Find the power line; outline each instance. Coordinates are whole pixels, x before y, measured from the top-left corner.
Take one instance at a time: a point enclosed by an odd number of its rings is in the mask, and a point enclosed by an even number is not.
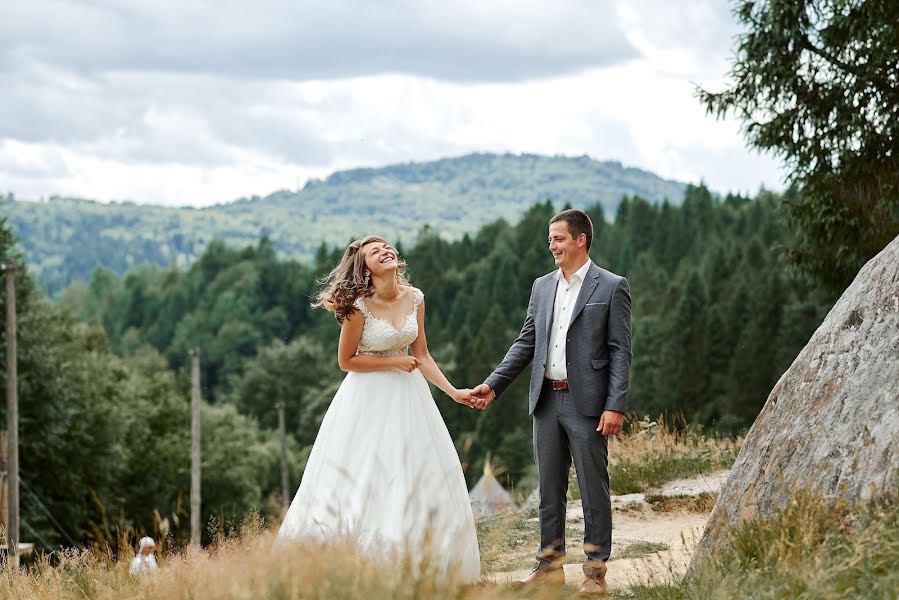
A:
[[[44,538],[32,527],[28,523],[24,518],[20,518],[20,523],[31,532],[33,536],[43,543],[44,547],[49,549],[54,547]]]
[[[33,490],[26,484],[24,479],[20,477],[20,482],[24,488],[32,497],[44,512],[48,516],[50,520],[69,542],[73,546],[78,546],[78,543],[74,542],[67,532],[54,517],[47,507],[43,503]]]

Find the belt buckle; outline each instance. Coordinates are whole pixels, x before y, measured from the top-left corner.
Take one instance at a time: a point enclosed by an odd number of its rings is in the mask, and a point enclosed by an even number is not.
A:
[[[568,380],[551,380],[552,384],[552,388],[554,391],[567,390],[568,388]]]

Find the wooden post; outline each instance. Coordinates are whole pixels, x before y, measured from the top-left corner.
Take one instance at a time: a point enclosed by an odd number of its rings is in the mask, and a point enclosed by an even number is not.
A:
[[[9,565],[14,568],[19,567],[19,492],[18,447],[18,397],[17,388],[16,325],[15,263],[2,263],[0,267],[5,273],[6,287],[6,313],[7,371],[6,375],[7,417],[7,432],[8,444],[7,457],[8,501],[8,515],[7,540]]]
[[[2,529],[0,536],[5,543],[8,527],[8,485],[7,472],[8,438],[6,430],[0,430],[0,529]]]
[[[200,410],[201,406],[200,389],[199,349],[195,347],[192,351],[192,379],[191,412],[192,416],[191,425],[191,494],[190,498],[191,506],[191,544],[201,545],[200,515],[201,507],[200,472],[201,467],[200,442],[201,429],[200,424]]]
[[[285,511],[288,508],[291,500],[286,448],[286,428],[285,405],[282,400],[276,404],[278,412],[280,443],[281,478],[282,488],[282,502]]]

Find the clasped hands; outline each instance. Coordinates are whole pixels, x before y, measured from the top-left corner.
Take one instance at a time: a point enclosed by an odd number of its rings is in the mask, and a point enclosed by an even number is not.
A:
[[[495,397],[493,390],[485,384],[481,384],[472,389],[456,389],[448,394],[458,403],[474,408],[481,409],[486,409]]]

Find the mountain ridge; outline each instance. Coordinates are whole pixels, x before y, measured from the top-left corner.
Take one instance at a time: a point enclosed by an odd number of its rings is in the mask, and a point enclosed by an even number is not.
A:
[[[412,242],[422,226],[429,224],[443,236],[457,238],[497,219],[516,221],[527,209],[539,202],[586,207],[601,204],[607,218],[613,215],[622,197],[639,196],[653,202],[681,203],[686,185],[616,161],[597,161],[587,156],[571,157],[556,155],[475,153],[431,161],[399,163],[382,167],[362,167],[336,172],[324,178],[309,180],[299,191],[281,190],[206,207],[171,207],[127,201],[104,203],[89,199],[53,197],[44,201],[6,199],[2,211],[10,220],[40,284],[52,295],[75,281],[85,281],[97,264],[121,274],[137,264],[186,265],[199,256],[213,238],[238,246],[255,243],[267,235],[280,255],[309,260],[321,244],[340,245],[363,233],[376,232],[405,243]]]

